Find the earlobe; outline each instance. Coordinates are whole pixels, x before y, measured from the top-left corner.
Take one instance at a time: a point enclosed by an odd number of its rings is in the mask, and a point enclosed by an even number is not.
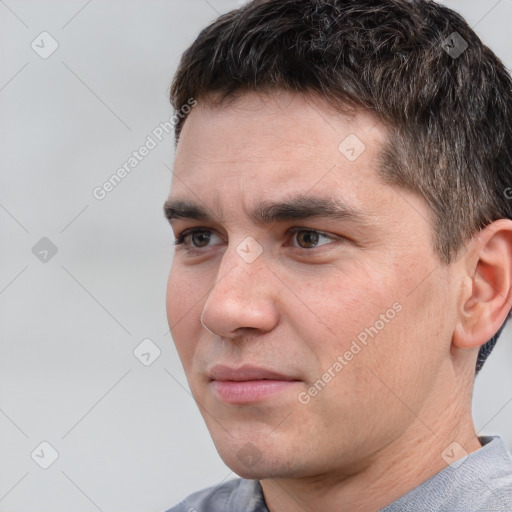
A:
[[[464,258],[466,273],[460,297],[459,314],[453,337],[453,344],[459,348],[475,348],[481,346],[491,339],[505,321],[512,306],[512,221],[508,219],[500,219],[490,224],[475,236],[470,243],[470,249],[466,254]]]

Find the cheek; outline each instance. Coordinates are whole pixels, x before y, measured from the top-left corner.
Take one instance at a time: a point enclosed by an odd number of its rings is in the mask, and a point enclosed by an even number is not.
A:
[[[315,368],[309,377],[316,379],[320,377],[330,371],[336,375],[329,387],[341,401],[359,401],[359,395],[363,394],[365,403],[368,399],[367,394],[373,388],[380,389],[383,385],[373,375],[371,370],[383,373],[392,385],[400,388],[414,376],[422,372],[422,367],[425,363],[425,324],[432,312],[433,290],[425,283],[424,288],[409,295],[413,286],[409,281],[416,282],[411,275],[404,272],[403,266],[365,265],[360,263],[307,282],[293,288],[301,301],[294,300],[295,308],[287,310],[289,317],[294,318],[295,330],[306,343],[310,361],[314,361]],[[350,389],[350,396],[346,398],[347,389]],[[330,393],[325,393],[324,398],[331,397]]]
[[[198,304],[208,291],[208,283],[202,278],[205,276],[198,276],[197,273],[184,266],[177,263],[173,263],[170,272],[167,284],[166,299],[167,315],[171,326],[180,323],[193,314],[196,305]]]
[[[377,390],[384,404],[388,398],[390,404],[402,408],[393,393],[398,393],[403,401],[411,406],[419,407],[430,391],[440,366],[449,349],[449,320],[445,311],[450,309],[449,296],[446,292],[446,277],[436,272],[432,273],[433,266],[419,262],[410,270],[405,264],[399,267],[389,266],[389,272],[370,279],[374,286],[367,287],[364,294],[350,292],[347,302],[348,326],[347,335],[341,342],[345,349],[352,350],[354,340],[361,349],[356,348],[357,355],[353,356],[346,373],[352,377],[367,375],[369,384]],[[365,389],[358,384],[355,389]]]
[[[352,264],[350,268],[329,270],[323,276],[317,274],[314,279],[306,280],[293,286],[293,291],[296,297],[290,296],[288,304],[288,317],[294,319],[297,333],[304,333],[303,338],[311,341],[309,348],[315,352],[324,365],[331,360],[350,348],[351,342],[366,328],[374,324],[381,313],[385,313],[393,304],[393,298],[381,275],[376,275],[370,268]]]
[[[184,365],[188,366],[192,358],[201,328],[200,317],[204,301],[200,300],[206,294],[200,287],[195,285],[192,276],[189,276],[187,270],[179,269],[173,265],[168,280],[166,296],[166,308],[168,321],[172,336],[180,357]]]

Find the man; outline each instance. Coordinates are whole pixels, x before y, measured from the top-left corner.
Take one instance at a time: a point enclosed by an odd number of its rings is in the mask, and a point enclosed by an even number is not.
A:
[[[171,511],[282,512],[512,510],[512,460],[500,437],[477,437],[471,416],[473,381],[507,319],[511,306],[512,272],[512,208],[506,192],[512,181],[512,82],[503,65],[456,13],[429,0],[260,0],[222,16],[203,31],[183,56],[170,93],[178,114],[176,128],[177,147],[171,196],[164,207],[177,241],[168,287],[167,304],[169,325],[192,392],[222,459],[240,478],[191,495]]]

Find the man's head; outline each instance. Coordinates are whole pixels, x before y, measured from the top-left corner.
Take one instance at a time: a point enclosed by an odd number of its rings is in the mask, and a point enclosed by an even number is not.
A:
[[[478,38],[463,19],[452,10],[429,1],[384,0],[377,2],[364,1],[286,0],[254,2],[241,9],[228,13],[204,30],[184,55],[173,84],[171,101],[178,112],[191,98],[212,103],[214,92],[217,101],[228,101],[245,91],[286,90],[323,96],[332,108],[346,111],[352,108],[368,110],[390,128],[389,141],[383,152],[380,172],[388,182],[420,194],[433,212],[434,245],[442,262],[450,263],[470,236],[493,220],[512,217],[512,203],[505,192],[512,181],[512,88],[510,78],[501,62]],[[481,349],[481,356],[488,355],[497,338]],[[177,141],[186,118],[184,114],[176,127]],[[477,367],[478,372],[486,359],[480,356]],[[469,50],[458,55],[467,43]]]
[[[179,242],[169,280],[168,319],[193,392],[222,457],[238,473],[251,478],[304,476],[343,467],[356,471],[387,446],[419,429],[439,432],[445,427],[428,423],[445,407],[453,407],[451,413],[466,418],[477,354],[486,355],[496,339],[486,345],[507,319],[511,284],[511,206],[504,192],[512,181],[512,88],[504,67],[457,14],[432,2],[396,0],[280,0],[255,2],[222,17],[203,31],[184,55],[170,94],[177,111],[192,98],[199,104],[176,125],[177,150],[171,199],[166,208]],[[243,368],[234,379],[259,378],[247,365],[266,370],[269,386],[232,385],[229,371]],[[452,403],[446,395],[447,389],[459,397]]]

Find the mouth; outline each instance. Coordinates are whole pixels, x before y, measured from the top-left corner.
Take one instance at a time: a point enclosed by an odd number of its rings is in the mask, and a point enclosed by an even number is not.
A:
[[[270,398],[285,391],[298,384],[301,381],[292,376],[280,373],[271,369],[246,365],[238,368],[234,368],[223,365],[216,365],[209,371],[210,384],[217,398],[226,403],[242,405],[262,401]]]

